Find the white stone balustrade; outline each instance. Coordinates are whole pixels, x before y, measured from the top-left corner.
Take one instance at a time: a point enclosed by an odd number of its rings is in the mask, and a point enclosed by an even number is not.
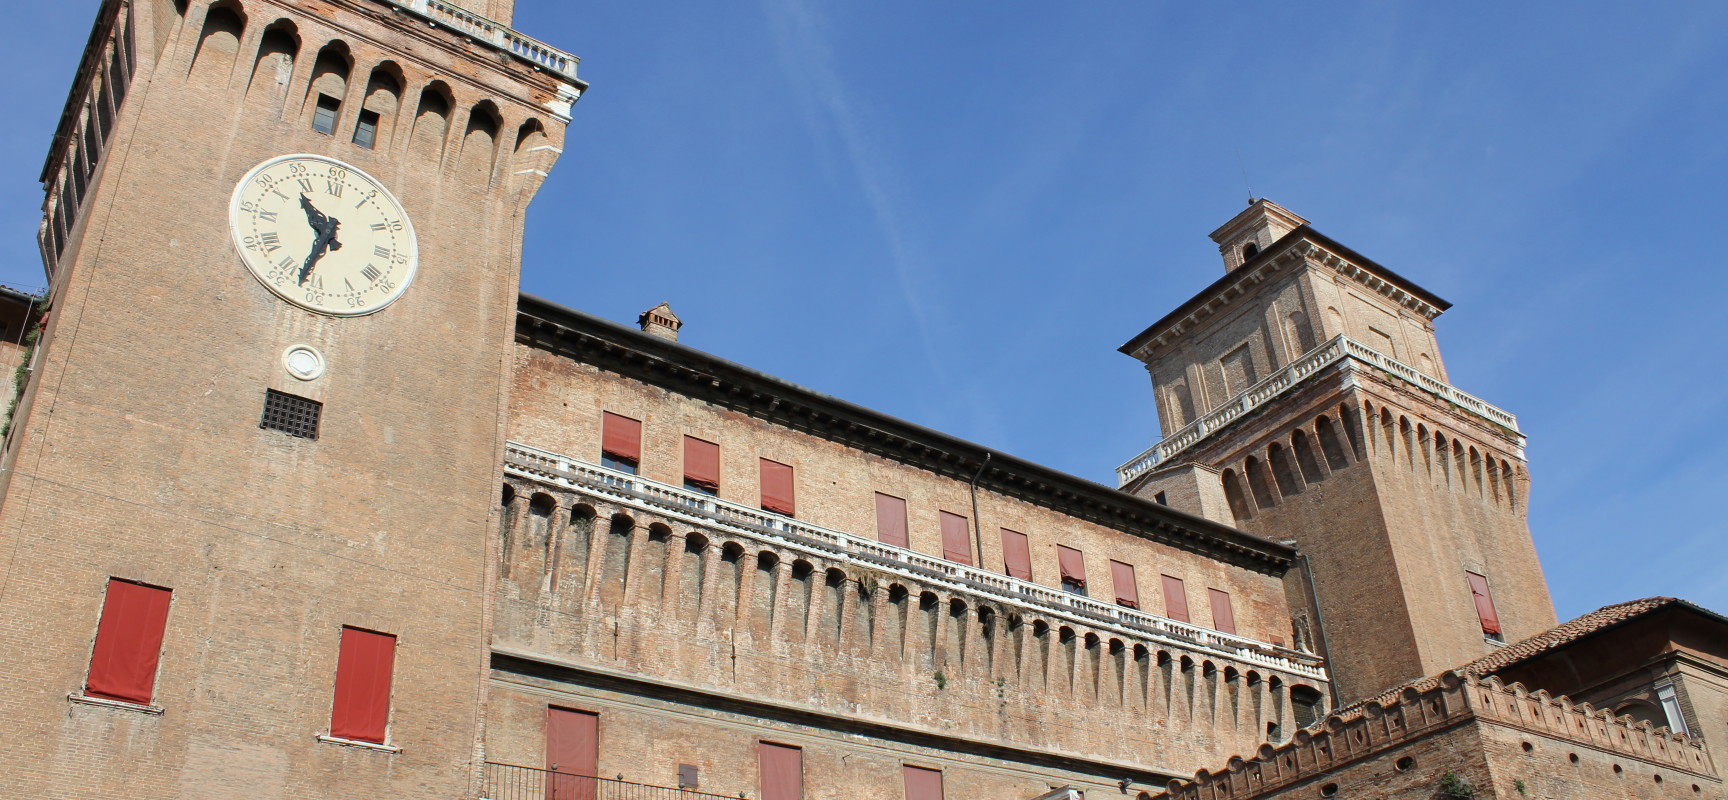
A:
[[[444,26],[573,81],[577,80],[576,72],[579,58],[521,34],[504,25],[441,0],[384,0],[390,4],[414,13],[436,24]]]
[[[1353,362],[1382,371],[1412,384],[1492,423],[1518,433],[1517,419],[1514,415],[1379,353],[1368,346],[1340,334],[1301,356],[1268,377],[1229,399],[1141,453],[1117,469],[1119,486],[1123,486],[1197,444],[1211,434],[1299,385],[1308,377],[1333,364],[1344,362],[1346,368],[1354,368]]]
[[[730,502],[709,495],[613,470],[512,441],[507,444],[505,473],[602,497],[609,501],[733,533],[780,548],[802,550],[835,561],[856,563],[868,568],[1055,617],[1063,617],[1096,629],[1116,629],[1121,633],[1195,651],[1209,651],[1231,659],[1324,681],[1328,678],[1317,659],[1263,643],[1072,594]]]

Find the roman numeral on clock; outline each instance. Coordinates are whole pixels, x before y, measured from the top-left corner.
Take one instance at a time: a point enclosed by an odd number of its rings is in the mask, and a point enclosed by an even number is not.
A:
[[[259,236],[260,242],[263,246],[266,254],[280,248],[279,237],[276,232],[262,232]]]
[[[333,180],[326,180],[327,189],[326,193],[330,195],[338,198],[342,196],[344,184]]]
[[[383,222],[375,222],[370,225],[371,230],[375,232],[382,232],[388,229],[388,225]]]
[[[368,265],[361,270],[361,274],[369,281],[375,282],[381,277],[382,273],[373,265]]]
[[[277,212],[273,211],[259,211],[258,214],[259,219],[263,221],[276,222],[277,220]]]
[[[311,193],[313,190],[313,186],[310,178],[301,177],[297,179],[298,184],[300,185],[303,193]]]
[[[388,247],[381,246],[375,246],[374,250],[375,256],[388,261],[391,257],[391,251]]]

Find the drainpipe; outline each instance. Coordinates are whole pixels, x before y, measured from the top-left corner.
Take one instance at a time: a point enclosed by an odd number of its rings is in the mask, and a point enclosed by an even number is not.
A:
[[[984,458],[969,484],[972,508],[972,519],[974,531],[976,561],[982,562],[982,547],[981,524],[979,517],[979,509],[977,495],[977,482],[990,462],[993,454],[987,451]],[[982,564],[980,563],[974,565],[982,569]]]
[[[1332,704],[1331,711],[1336,711],[1339,707],[1339,694],[1336,684],[1337,680],[1332,668],[1332,660],[1323,615],[1317,595],[1312,569],[1306,552],[1298,551],[1297,559],[1302,569],[1304,579],[1315,617],[1315,627],[1318,635],[1320,649],[1328,667],[1328,687]]]

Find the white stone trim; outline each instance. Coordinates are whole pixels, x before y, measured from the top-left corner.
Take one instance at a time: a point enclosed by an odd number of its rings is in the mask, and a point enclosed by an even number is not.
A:
[[[402,748],[388,745],[330,736],[321,734],[316,737],[318,741],[336,745],[358,747],[392,753],[402,753]]]
[[[80,692],[72,692],[67,695],[68,702],[112,708],[159,716],[166,712],[163,707],[145,704],[140,704],[124,701],[87,695]]]

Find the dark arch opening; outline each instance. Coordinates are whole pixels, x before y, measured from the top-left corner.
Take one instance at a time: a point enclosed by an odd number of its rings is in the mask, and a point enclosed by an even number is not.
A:
[[[1293,432],[1291,444],[1294,452],[1296,461],[1305,482],[1311,484],[1320,482],[1324,476],[1307,434],[1304,430],[1298,429]]]
[[[1228,469],[1223,472],[1222,481],[1227,501],[1233,515],[1238,523],[1252,519],[1253,511],[1242,488],[1240,479],[1234,470]]]
[[[1245,460],[1244,467],[1251,493],[1256,504],[1260,510],[1270,509],[1276,504],[1266,477],[1264,468],[1256,457],[1250,456]]]

